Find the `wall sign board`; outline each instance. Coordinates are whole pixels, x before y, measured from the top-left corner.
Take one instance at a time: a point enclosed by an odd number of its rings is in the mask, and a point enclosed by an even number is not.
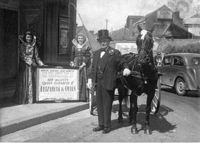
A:
[[[36,100],[39,101],[59,100],[68,100],[70,101],[75,100],[79,100],[79,76],[79,70],[77,69],[66,69],[46,68],[38,68],[37,70],[37,74],[36,93]]]

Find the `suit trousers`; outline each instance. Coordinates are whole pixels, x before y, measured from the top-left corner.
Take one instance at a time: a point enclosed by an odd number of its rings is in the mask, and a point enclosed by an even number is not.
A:
[[[103,80],[102,79],[98,79],[97,82],[96,98],[97,108],[98,116],[98,120],[99,126],[102,126],[110,128],[111,126],[111,115],[112,105],[114,97],[114,90],[106,90],[106,89],[103,84]]]

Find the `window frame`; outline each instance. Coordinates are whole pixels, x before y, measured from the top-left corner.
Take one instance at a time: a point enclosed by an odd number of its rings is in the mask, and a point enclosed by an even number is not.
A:
[[[178,56],[174,56],[172,61],[172,65],[175,66],[184,67],[186,65],[183,57]],[[177,63],[175,63],[175,60],[177,60]]]
[[[163,63],[162,61],[163,65],[164,66],[168,66],[172,65],[172,57],[170,56],[165,56],[163,59]],[[164,62],[166,61],[164,60],[169,59],[169,63]]]

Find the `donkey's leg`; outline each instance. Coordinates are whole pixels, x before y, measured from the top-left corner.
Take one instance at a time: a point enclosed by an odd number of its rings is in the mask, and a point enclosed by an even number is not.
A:
[[[132,92],[130,96],[129,94],[130,98],[130,103],[129,116],[129,123],[132,123],[133,117],[133,97],[131,96],[133,96]]]
[[[134,94],[132,94],[131,97],[132,98],[131,101],[132,99],[131,104],[132,102],[131,106],[133,103],[134,108],[133,106],[133,121],[132,124],[133,122],[132,126],[131,131],[133,134],[137,134],[138,133],[137,124],[136,126],[137,122],[137,115],[138,109],[137,100],[138,96]]]
[[[151,134],[152,132],[150,128],[150,119],[151,105],[153,98],[155,94],[155,91],[149,91],[147,94],[147,98],[146,109],[146,113],[145,122],[144,131],[145,135],[146,133]]]
[[[118,88],[118,93],[119,93],[118,97],[119,105],[118,118],[118,122],[121,123],[123,122],[122,109],[122,103],[123,99],[126,95],[126,91],[124,87],[122,87],[122,86]]]

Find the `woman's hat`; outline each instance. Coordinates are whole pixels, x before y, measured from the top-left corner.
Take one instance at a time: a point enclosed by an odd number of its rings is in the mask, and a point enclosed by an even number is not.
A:
[[[107,40],[112,41],[112,39],[109,35],[109,31],[105,29],[101,30],[99,30],[98,33],[98,39],[96,39],[100,42],[105,41],[109,41]]]

